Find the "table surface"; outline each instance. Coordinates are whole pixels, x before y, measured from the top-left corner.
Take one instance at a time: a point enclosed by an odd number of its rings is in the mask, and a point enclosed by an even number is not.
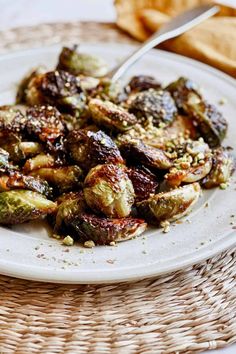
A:
[[[33,25],[45,22],[63,22],[80,20],[87,21],[114,22],[116,17],[112,0],[39,0],[41,1],[33,0],[0,0],[1,15],[0,16],[0,30],[12,28],[20,26]],[[211,354],[236,354],[236,343],[228,348],[211,351]],[[230,4],[235,7],[236,5],[236,0],[221,0],[220,3]]]

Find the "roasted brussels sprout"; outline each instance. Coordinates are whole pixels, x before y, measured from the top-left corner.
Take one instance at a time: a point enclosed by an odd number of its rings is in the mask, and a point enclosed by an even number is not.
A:
[[[211,147],[215,147],[219,146],[226,135],[228,125],[225,119],[215,106],[204,101],[199,101],[201,102],[188,103],[188,109],[196,123],[201,135],[204,139],[209,145]]]
[[[157,190],[158,186],[157,177],[146,168],[142,166],[142,167],[136,166],[138,167],[132,167],[128,169],[127,170],[128,177],[129,177],[133,185],[135,193],[135,201],[138,202],[149,198],[151,194],[155,194]]]
[[[156,169],[164,169],[162,170],[169,169],[172,165],[171,160],[166,156],[165,152],[157,148],[145,145],[141,141],[137,140],[133,140],[132,142],[126,143],[120,146],[121,152],[128,162],[139,164],[143,164],[144,166]]]
[[[102,131],[95,132],[82,130],[73,130],[67,137],[67,141],[66,145],[68,149],[73,160],[81,166],[85,170],[87,171],[91,168],[99,164],[110,163],[116,164],[120,164],[124,163],[119,150],[111,138]]]
[[[228,182],[229,179],[235,169],[235,159],[228,151],[223,149],[224,148],[218,148],[218,149],[214,151],[212,168],[210,172],[204,179],[202,182],[202,186],[207,189],[208,189],[219,186]]]
[[[177,114],[177,109],[174,101],[171,96],[169,92],[161,90],[157,90],[149,89],[148,91],[144,91],[136,94],[133,98],[130,103],[129,111],[134,114],[138,118],[140,122],[144,122],[151,117],[154,125],[159,127],[160,123],[170,124],[174,120]]]
[[[1,138],[6,136],[10,133],[20,133],[24,130],[27,119],[25,115],[21,112],[17,106],[11,106],[7,105],[9,106],[1,106],[0,109],[0,136]]]
[[[59,57],[59,62],[57,68],[61,70],[61,69],[66,71],[74,75],[82,74],[86,76],[100,77],[105,76],[108,70],[107,63],[106,65],[105,61],[98,57],[93,55],[81,53],[77,52],[77,46],[75,46],[71,49],[65,46],[62,50]]]
[[[160,222],[168,220],[169,221],[173,221],[178,219],[182,217],[188,213],[199,198],[201,189],[199,183],[194,183],[187,185],[171,190],[172,191],[157,194],[144,201],[137,203],[138,213],[143,217],[149,222],[153,224],[160,224]]]
[[[45,68],[41,67],[37,67],[39,68],[34,69],[26,75],[20,83],[18,87],[16,99],[16,103],[24,103],[30,101],[32,105],[42,103],[41,96],[40,98],[40,93],[38,92],[37,87],[40,82],[41,76],[46,72]]]
[[[93,240],[95,244],[100,245],[108,245],[112,242],[118,242],[127,240],[138,236],[144,232],[147,226],[143,219],[129,218],[110,219],[103,217],[96,216],[91,214],[82,214],[77,218],[71,222],[71,229],[78,238],[82,241]]]
[[[127,91],[136,92],[147,91],[145,90],[153,89],[157,90],[161,89],[161,85],[153,76],[143,75],[139,75],[137,76],[133,76],[129,82],[127,86]]]
[[[74,76],[70,74],[65,71],[53,71],[45,74],[42,78],[40,89],[46,103],[57,106],[60,109],[74,113],[78,116],[82,113],[85,107],[86,97],[81,88],[79,78]]]
[[[52,144],[56,142],[58,138],[64,135],[65,131],[65,127],[63,123],[61,115],[58,110],[54,107],[50,106],[35,106],[27,110],[27,121],[26,128],[29,135],[36,138],[40,141],[45,143]]]
[[[44,180],[45,180],[50,184],[58,191],[61,193],[65,192],[70,190],[77,189],[82,185],[83,175],[83,173],[81,169],[77,166],[65,166],[67,167],[41,168],[36,170],[31,173],[32,176],[37,176]]]
[[[43,153],[41,153],[30,159],[28,159],[23,167],[23,171],[26,173],[42,168],[52,167],[52,166],[56,165],[56,161],[54,157],[52,155]]]
[[[188,103],[193,102],[198,102],[202,100],[202,97],[199,91],[199,89],[197,85],[192,81],[191,80],[184,77],[181,77],[177,80],[169,84],[166,89],[170,92],[176,103],[177,107],[187,113],[188,113]]]
[[[220,145],[226,134],[227,130],[227,123],[225,119],[215,106],[204,101],[196,85],[192,81],[182,77],[175,82],[170,84],[167,88],[172,95],[179,109],[181,109],[194,120],[201,135],[204,139],[211,147],[215,147]]]
[[[118,104],[124,102],[128,97],[126,88],[118,81],[113,82],[109,79],[105,78],[101,79],[99,84],[96,89],[91,93],[91,97],[99,98],[105,101],[110,101],[116,104]]]
[[[56,211],[57,204],[47,199],[39,193],[26,190],[12,190],[10,191],[0,193],[0,224],[6,224],[4,225],[13,224],[17,224],[36,219],[47,214],[49,214]]]
[[[54,232],[61,234],[69,234],[80,241],[92,240],[97,244],[110,244],[110,242],[126,240],[139,235],[145,231],[147,225],[143,220],[130,218],[109,219],[105,217],[92,214],[88,208],[84,200],[83,193],[69,193],[62,197],[62,201],[60,202],[54,223]]]
[[[84,194],[86,202],[93,211],[97,213],[102,213],[109,217],[116,218],[121,218],[129,215],[133,204],[135,195],[132,183],[127,174],[124,167],[107,163],[106,165],[99,165],[91,169],[85,179],[84,186]]]
[[[32,177],[33,176],[26,176],[19,172],[15,171],[14,172],[0,176],[0,192],[6,191],[14,189],[25,189],[40,193],[48,197],[52,197],[52,190],[47,182],[41,179]]]
[[[121,107],[116,105],[109,101],[103,101],[99,99],[91,99],[89,102],[89,108],[93,121],[100,126],[113,130],[120,132],[126,131],[130,129],[134,125],[138,122],[134,115],[129,113]]]

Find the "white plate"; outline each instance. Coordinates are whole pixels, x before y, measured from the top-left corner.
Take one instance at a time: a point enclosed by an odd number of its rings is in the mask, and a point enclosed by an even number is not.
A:
[[[91,250],[85,249],[77,245],[70,248],[61,245],[59,241],[48,237],[47,230],[40,225],[25,224],[11,229],[0,228],[0,273],[17,277],[45,281],[69,283],[95,283],[125,281],[144,278],[180,269],[210,257],[236,243],[236,232],[229,223],[234,219],[230,216],[236,212],[236,185],[234,179],[229,188],[223,191],[218,189],[209,192],[205,192],[192,213],[187,217],[183,223],[171,227],[171,231],[167,234],[163,234],[161,230],[155,229],[147,231],[145,235],[133,240],[121,243],[117,247],[103,246],[97,247]],[[235,99],[236,87],[235,81],[226,75],[201,63],[173,54],[157,50],[154,50],[147,55],[129,72],[129,76],[136,74],[152,74],[160,81],[167,83],[182,75],[186,76],[199,83],[203,90],[204,96],[211,102],[217,104],[222,97],[227,98],[227,103],[220,107],[229,123],[229,131],[225,145],[236,146],[236,103]],[[50,69],[55,65],[59,47],[51,47],[14,53],[0,58],[0,104],[13,103],[16,85],[29,69],[40,64],[45,64]],[[82,45],[82,49],[86,52],[97,54],[103,57],[112,65],[132,51],[135,47],[124,45],[110,45]],[[205,206],[207,201],[209,206]]]

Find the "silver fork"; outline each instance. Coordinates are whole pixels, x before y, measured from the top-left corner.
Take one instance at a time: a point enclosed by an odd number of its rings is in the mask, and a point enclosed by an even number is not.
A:
[[[128,69],[148,51],[159,44],[167,40],[178,36],[182,34],[200,23],[216,14],[219,10],[219,7],[214,5],[204,5],[192,9],[182,13],[174,18],[169,22],[164,25],[156,32],[146,41],[134,52],[108,73],[108,77],[114,82],[121,78]]]

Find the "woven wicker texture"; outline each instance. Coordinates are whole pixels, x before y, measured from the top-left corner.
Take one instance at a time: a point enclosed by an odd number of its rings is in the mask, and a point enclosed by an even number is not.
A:
[[[11,354],[81,354],[135,354],[194,353],[209,349],[219,348],[236,341],[236,248],[223,253],[204,263],[167,275],[152,279],[131,283],[91,286],[59,285],[26,281],[0,276],[0,354]],[[113,25],[84,23],[82,24],[61,24],[41,25],[37,27],[23,28],[0,33],[0,51],[5,52],[10,50],[61,42],[96,41],[130,41],[124,35],[117,31]]]

